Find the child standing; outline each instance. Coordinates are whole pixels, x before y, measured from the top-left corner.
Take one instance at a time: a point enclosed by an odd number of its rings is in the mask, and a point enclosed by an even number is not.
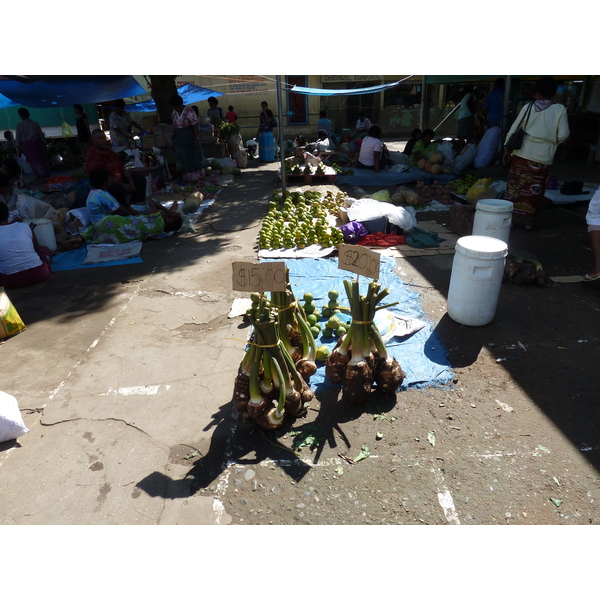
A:
[[[230,105],[226,114],[227,122],[231,124],[235,122],[238,118],[238,114],[234,111],[234,107]]]

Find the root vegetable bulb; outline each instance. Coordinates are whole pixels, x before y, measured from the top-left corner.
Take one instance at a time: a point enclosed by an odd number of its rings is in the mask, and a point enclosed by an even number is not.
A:
[[[247,421],[251,420],[247,412],[247,407],[250,396],[249,376],[242,373],[239,373],[236,377],[234,386],[233,397],[233,402],[234,406],[241,416],[243,420]]]
[[[377,361],[374,371],[374,380],[378,389],[384,392],[395,392],[402,383],[405,377],[405,374],[396,359],[388,356],[389,357],[380,357]]]
[[[311,376],[315,374],[317,370],[317,367],[314,361],[309,360],[302,358],[296,362],[295,365],[298,372],[305,381],[309,380]]]
[[[315,398],[315,394],[308,384],[304,380],[302,383],[302,389],[300,393],[302,401],[303,409],[311,403]]]
[[[279,427],[282,425],[284,418],[284,412],[279,413],[275,407],[274,407],[269,410],[258,415],[255,420],[259,426],[265,429],[274,429]]]
[[[285,404],[285,412],[290,415],[295,417],[301,414],[304,409],[304,405],[301,393],[295,390],[294,390],[286,395]]]
[[[349,361],[349,357],[347,353],[343,355],[339,348],[335,348],[325,362],[325,373],[327,378],[330,382],[335,384],[343,382],[345,372]]]
[[[368,402],[370,398],[371,386],[373,376],[373,372],[366,359],[354,364],[349,363],[345,372],[345,377],[342,394],[342,400],[352,405],[362,405]]]

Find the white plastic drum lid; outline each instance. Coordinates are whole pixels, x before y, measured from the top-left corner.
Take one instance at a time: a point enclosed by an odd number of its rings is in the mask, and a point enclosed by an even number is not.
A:
[[[469,257],[489,260],[503,258],[508,254],[508,247],[506,243],[499,239],[487,236],[472,235],[462,237],[457,241],[455,251],[461,254]]]
[[[509,201],[500,199],[485,199],[477,202],[476,205],[476,210],[479,210],[490,213],[497,213],[512,212],[514,207],[513,203]]]

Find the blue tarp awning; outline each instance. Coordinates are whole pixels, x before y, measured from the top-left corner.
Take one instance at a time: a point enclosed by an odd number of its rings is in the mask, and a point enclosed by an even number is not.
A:
[[[0,94],[0,109],[11,107],[18,106],[19,104]]]
[[[0,95],[13,102],[13,106],[18,104],[32,108],[50,108],[64,106],[71,106],[76,103],[82,104],[91,104],[139,95],[148,93],[132,75],[77,76],[29,76],[20,77],[0,76]],[[0,107],[6,107],[2,103],[4,99],[0,97]]]
[[[208,89],[203,87],[190,84],[185,84],[177,89],[177,93],[183,98],[184,105],[187,105],[205,100],[212,96],[215,97],[222,96],[223,93]],[[127,104],[126,109],[130,112],[153,112],[157,110],[154,99],[150,99],[145,101],[133,104]]]
[[[380,92],[389,89],[398,85],[402,81],[398,81],[393,83],[374,86],[366,88],[348,89],[332,89],[310,88],[294,86],[288,91],[308,95],[332,96],[341,95],[360,95]]]

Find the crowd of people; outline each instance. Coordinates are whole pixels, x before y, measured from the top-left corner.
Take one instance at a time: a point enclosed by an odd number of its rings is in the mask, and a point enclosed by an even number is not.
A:
[[[86,204],[92,225],[79,236],[71,240],[69,247],[110,239],[115,243],[142,239],[181,228],[181,216],[176,205],[168,210],[158,203],[146,200],[146,178],[127,169],[119,153],[131,149],[135,134],[144,130],[126,110],[125,102],[120,98],[114,102],[109,121],[110,140],[102,129],[91,129],[82,105],[74,105],[78,141],[85,161],[91,189]],[[557,91],[557,82],[546,75],[535,82],[532,100],[524,104],[505,136],[501,161],[508,168],[505,198],[514,203],[513,224],[529,230],[536,227],[550,170],[557,148],[569,135],[567,112],[563,105],[552,101]],[[51,271],[52,252],[38,244],[34,234],[28,226],[16,220],[9,222],[9,215],[16,208],[17,189],[24,186],[19,160],[24,154],[38,181],[45,182],[50,175],[43,130],[31,117],[27,108],[21,108],[14,137],[5,134],[5,148],[13,148],[13,153],[4,161],[0,175],[0,249],[12,244],[16,250],[3,253],[0,262],[0,286],[22,285],[45,280]],[[201,176],[204,162],[199,132],[199,111],[197,105],[185,105],[182,97],[176,94],[170,100],[176,170],[186,181],[195,181]],[[464,90],[457,113],[457,139],[469,143],[481,136],[481,132],[502,125],[504,110],[504,79],[499,78],[483,98],[475,85]],[[357,168],[378,172],[391,163],[381,127],[360,111],[347,152]],[[262,101],[256,136],[259,158],[266,162],[275,160],[276,146],[274,134],[277,122],[267,102]],[[404,149],[408,164],[412,167],[437,149],[433,130],[415,128]],[[585,277],[589,281],[600,279],[600,195],[590,206],[587,219],[590,243],[594,254],[595,266]],[[326,155],[338,148],[334,126],[326,111],[320,111],[315,142],[310,146],[316,155]],[[205,115],[216,129],[223,123],[235,123],[239,117],[231,104],[225,112],[215,97],[210,97]],[[510,148],[509,141],[521,126],[527,130],[519,148]],[[147,208],[141,213],[131,207],[145,204]]]

